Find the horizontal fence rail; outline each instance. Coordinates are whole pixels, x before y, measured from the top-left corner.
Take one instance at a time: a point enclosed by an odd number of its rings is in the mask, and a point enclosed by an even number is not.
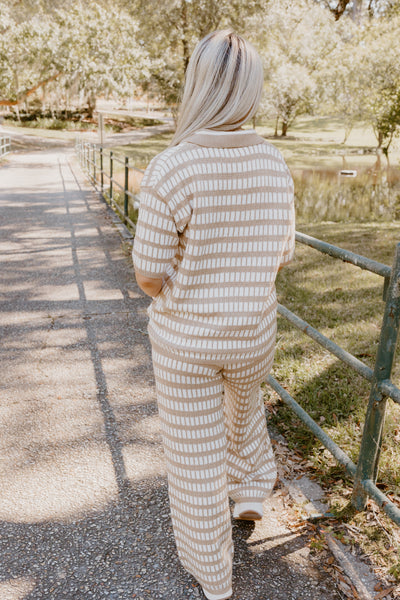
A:
[[[390,379],[398,336],[400,316],[400,243],[396,247],[394,261],[391,267],[296,231],[296,241],[307,245],[320,252],[376,274],[384,278],[384,298],[386,302],[375,365],[372,369],[314,328],[283,305],[278,304],[278,312],[293,325],[327,350],[371,383],[369,403],[367,407],[358,461],[356,466],[347,455],[323,430],[279,383],[270,375],[267,379],[268,384],[276,391],[281,398],[298,416],[354,479],[352,503],[358,510],[364,510],[369,494],[393,521],[400,525],[400,508],[380,491],[376,485],[386,404],[388,398],[400,404],[400,390]]]
[[[338,258],[361,268],[385,277],[390,277],[391,273],[391,269],[390,267],[360,255],[314,238],[303,233],[296,232],[296,241],[302,243],[331,256],[331,257]]]
[[[11,138],[8,136],[0,136],[0,157],[7,155],[11,150]]]
[[[88,176],[91,182],[131,231],[134,235],[136,228],[136,220],[139,203],[139,198],[136,192],[139,188],[140,180],[143,174],[143,170],[131,165],[127,156],[122,157],[111,150],[106,150],[101,146],[80,140],[76,141],[75,149],[81,166]]]
[[[384,278],[384,292],[385,308],[374,370],[370,368],[357,358],[331,340],[283,305],[278,304],[278,312],[294,326],[323,347],[371,383],[369,402],[367,408],[357,466],[349,457],[309,415],[271,374],[266,380],[282,399],[297,415],[354,479],[352,502],[356,509],[364,510],[370,495],[392,520],[400,526],[400,508],[379,490],[376,484],[386,403],[389,398],[400,405],[400,389],[390,380],[399,330],[400,312],[400,242],[397,246],[392,267],[386,265],[296,231],[296,241],[323,253],[378,275]],[[139,195],[131,190],[130,172],[141,175],[143,171],[129,164],[128,157],[120,158],[98,146],[85,142],[77,141],[76,148],[80,163],[94,185],[134,233],[136,228],[135,223],[129,216],[129,202],[136,212],[140,202]],[[115,176],[119,168],[119,177]],[[106,161],[108,169],[104,167]]]

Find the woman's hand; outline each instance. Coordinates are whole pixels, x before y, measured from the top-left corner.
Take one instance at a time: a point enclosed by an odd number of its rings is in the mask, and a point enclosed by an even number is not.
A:
[[[148,295],[152,297],[156,296],[162,288],[164,282],[164,278],[150,278],[139,273],[135,272],[136,280],[139,287]]]

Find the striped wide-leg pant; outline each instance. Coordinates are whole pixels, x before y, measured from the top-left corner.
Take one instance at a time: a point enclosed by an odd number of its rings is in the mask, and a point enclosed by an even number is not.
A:
[[[273,344],[260,356],[225,362],[216,356],[200,360],[194,352],[174,349],[151,340],[157,398],[167,469],[171,515],[178,554],[183,565],[200,583],[205,590],[217,596],[229,595],[232,584],[232,562],[233,550],[231,520],[228,497],[237,502],[261,502],[271,494],[276,478],[276,466],[267,429],[260,384],[268,374],[273,362]]]

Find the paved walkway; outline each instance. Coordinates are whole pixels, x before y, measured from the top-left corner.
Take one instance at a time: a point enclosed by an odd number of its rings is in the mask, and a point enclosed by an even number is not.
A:
[[[171,532],[165,472],[156,407],[149,340],[146,331],[148,298],[137,288],[129,255],[124,251],[107,209],[84,182],[70,149],[58,148],[47,151],[11,155],[0,164],[0,323],[1,331],[0,428],[0,600],[170,600],[202,599],[200,587],[179,565]],[[276,493],[261,524],[235,524],[234,600],[333,600],[340,597],[329,575],[310,558],[307,534],[289,527],[284,495]]]

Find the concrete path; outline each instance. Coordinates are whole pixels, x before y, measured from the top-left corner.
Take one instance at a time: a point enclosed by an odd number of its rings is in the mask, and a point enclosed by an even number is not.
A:
[[[148,298],[136,286],[129,254],[124,251],[108,210],[84,182],[70,149],[58,148],[47,151],[11,155],[0,164],[0,316],[1,338],[0,421],[0,600],[140,600],[187,600],[204,597],[198,585],[180,566],[175,551],[169,515],[167,489],[155,399],[150,346],[146,331]],[[309,536],[301,529],[288,526],[293,515],[279,490],[272,499],[261,524],[235,524],[234,600],[333,600],[340,597],[330,576],[310,557]]]

